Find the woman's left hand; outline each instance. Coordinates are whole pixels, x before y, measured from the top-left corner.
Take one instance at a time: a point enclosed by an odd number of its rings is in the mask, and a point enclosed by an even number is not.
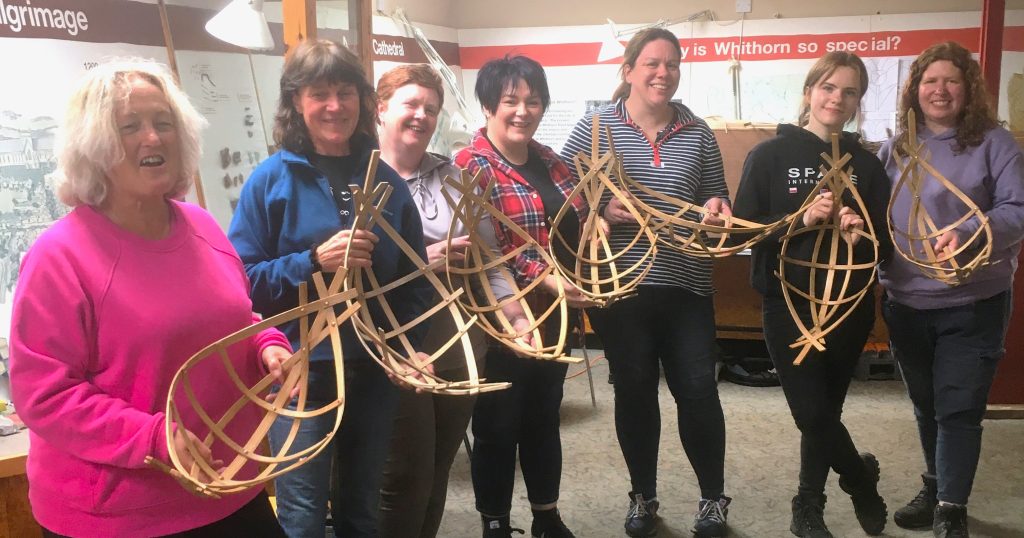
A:
[[[860,239],[861,235],[852,230],[862,230],[864,226],[864,220],[851,208],[847,206],[843,206],[838,213],[840,220],[840,233],[842,238],[851,245],[856,245]]]
[[[954,229],[946,232],[939,236],[936,240],[933,246],[938,263],[949,260],[960,246],[960,237],[957,231]]]
[[[446,263],[448,265],[455,263],[464,261],[467,249],[472,245],[467,234],[459,237],[452,238],[451,242],[445,241],[441,241],[427,246],[426,249],[428,257],[427,262],[429,264],[441,259],[447,258]],[[435,267],[435,272],[442,273],[446,271],[446,264],[441,264]]]
[[[721,197],[715,197],[710,199],[704,204],[704,208],[708,211],[701,220],[702,224],[713,226],[724,226],[727,222],[724,217],[732,217],[731,207]]]
[[[269,345],[263,349],[261,357],[263,363],[267,370],[273,377],[278,385],[283,384],[290,368],[285,366],[286,361],[293,355],[288,349],[281,346],[273,345]],[[274,400],[278,392],[271,392],[264,398],[268,401]],[[291,390],[289,398],[294,398],[298,393],[298,385]]]
[[[410,384],[400,377],[388,370],[385,370],[392,383],[401,388],[408,390],[414,390],[418,394],[426,393],[427,391]],[[423,370],[427,372],[431,375],[434,375],[434,368],[432,363],[426,364],[430,357],[428,354],[421,352],[416,352],[415,356],[411,359]],[[426,381],[427,376],[414,368],[402,366],[405,368],[404,374],[420,381]]]

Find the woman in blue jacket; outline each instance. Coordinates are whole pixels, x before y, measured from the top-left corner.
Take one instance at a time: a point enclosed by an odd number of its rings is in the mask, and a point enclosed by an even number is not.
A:
[[[257,167],[244,186],[228,235],[244,263],[251,285],[254,309],[267,317],[297,306],[298,287],[318,271],[334,273],[348,256],[348,267],[370,267],[383,285],[418,269],[386,235],[367,230],[350,230],[354,216],[350,184],[363,185],[371,152],[376,148],[376,97],[356,57],[336,43],[325,40],[305,40],[286,62],[281,79],[281,92],[273,136],[280,149]],[[342,326],[346,394],[342,426],[332,442],[334,450],[325,450],[309,463],[275,480],[279,520],[290,537],[323,537],[332,474],[337,487],[330,501],[336,536],[375,536],[381,479],[398,392],[358,342],[349,322]],[[425,252],[419,215],[405,181],[382,161],[376,171],[376,181],[389,183],[393,191],[381,213],[424,260]],[[336,399],[335,368],[329,343],[311,350],[306,409],[320,407]],[[388,301],[402,323],[423,313],[430,292],[425,280],[418,279],[387,294]],[[304,420],[289,454],[322,440],[334,425],[334,414],[326,413],[316,418]],[[275,423],[269,434],[272,449],[277,452],[288,436],[293,420],[284,416]],[[299,329],[297,321],[281,327],[297,350]],[[375,319],[385,320],[380,311],[372,312]]]

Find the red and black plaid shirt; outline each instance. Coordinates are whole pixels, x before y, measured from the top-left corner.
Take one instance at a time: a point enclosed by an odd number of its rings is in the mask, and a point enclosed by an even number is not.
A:
[[[475,134],[470,146],[459,151],[455,156],[455,164],[473,174],[482,171],[479,181],[483,190],[493,178],[496,184],[490,195],[491,204],[529,234],[536,245],[526,249],[512,261],[511,269],[519,285],[524,286],[537,278],[548,266],[537,250],[537,246],[546,250],[549,243],[549,225],[540,195],[514,168],[501,158],[486,136],[485,127]],[[529,149],[536,152],[544,163],[556,188],[567,198],[575,186],[573,177],[565,163],[548,147],[530,139]],[[525,239],[513,233],[496,219],[492,219],[500,248],[504,255],[526,243]],[[580,219],[580,230],[588,210],[585,200],[578,196],[573,202],[576,216]]]

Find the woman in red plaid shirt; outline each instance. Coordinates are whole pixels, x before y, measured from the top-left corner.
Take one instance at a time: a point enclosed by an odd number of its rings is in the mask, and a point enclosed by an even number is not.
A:
[[[472,455],[472,473],[477,509],[482,515],[484,538],[511,536],[510,518],[517,449],[534,517],[530,533],[535,537],[557,538],[574,536],[562,521],[557,510],[562,457],[559,430],[559,411],[567,366],[563,363],[518,358],[505,348],[492,347],[487,360],[487,380],[513,382],[509,389],[480,395],[473,416],[474,449]],[[532,140],[550,100],[545,73],[538,62],[523,56],[509,56],[486,63],[477,74],[476,95],[484,110],[487,125],[475,134],[472,144],[455,155],[455,164],[480,175],[481,186],[496,182],[489,201],[529,234],[534,246],[517,255],[510,266],[519,286],[525,286],[539,278],[547,267],[536,247],[548,248],[550,224],[573,188],[573,179],[565,163],[549,148]],[[573,201],[576,219],[563,218],[557,231],[571,243],[577,242],[587,207],[580,197]],[[558,276],[551,274],[531,293],[531,305],[550,304],[558,294]],[[506,254],[527,242],[494,218],[498,244]],[[590,306],[580,292],[563,279],[562,283],[570,307]],[[572,252],[556,241],[555,254],[563,264],[572,265]],[[554,341],[560,324],[551,322],[544,327],[545,341]],[[576,317],[571,309],[570,322]]]

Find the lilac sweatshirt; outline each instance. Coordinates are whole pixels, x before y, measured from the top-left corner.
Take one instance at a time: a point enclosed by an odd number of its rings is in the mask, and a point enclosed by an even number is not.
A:
[[[897,253],[880,266],[880,282],[895,301],[918,309],[932,309],[964,305],[993,296],[1011,288],[1024,233],[1024,155],[1009,132],[1001,128],[994,128],[987,132],[981,144],[955,154],[955,129],[936,135],[921,126],[918,133],[919,141],[924,142],[926,160],[971,199],[989,219],[993,240],[990,263],[973,273],[965,283],[953,287],[928,277]],[[924,184],[922,199],[925,207],[939,229],[956,221],[969,211],[961,200],[928,174],[922,173]],[[892,212],[893,221],[902,229],[906,230],[911,200],[909,190],[904,187],[897,195]],[[879,156],[894,186],[901,175],[893,151],[894,137],[882,146]],[[981,224],[973,217],[957,228],[962,241],[966,241]],[[908,250],[906,242],[901,240],[901,248]]]
[[[169,476],[144,465],[147,454],[169,463],[164,426],[164,410],[171,381],[179,367],[200,348],[254,322],[245,273],[237,254],[211,216],[196,206],[170,201],[173,217],[169,237],[149,241],[126,231],[89,206],[80,206],[43,233],[25,256],[15,296],[11,336],[11,371],[13,399],[31,434],[27,470],[33,514],[41,525],[56,533],[81,537],[153,536],[169,534],[199,527],[226,517],[256,496],[260,487],[214,501],[193,496]],[[217,418],[238,396],[216,358],[190,377],[207,412]],[[289,348],[286,338],[274,328],[230,349],[230,357],[243,380],[251,385],[263,375],[259,351],[272,344]],[[235,433],[251,432],[260,417],[250,408],[233,421]],[[202,438],[207,430],[196,426],[195,413],[182,410],[188,428]]]

